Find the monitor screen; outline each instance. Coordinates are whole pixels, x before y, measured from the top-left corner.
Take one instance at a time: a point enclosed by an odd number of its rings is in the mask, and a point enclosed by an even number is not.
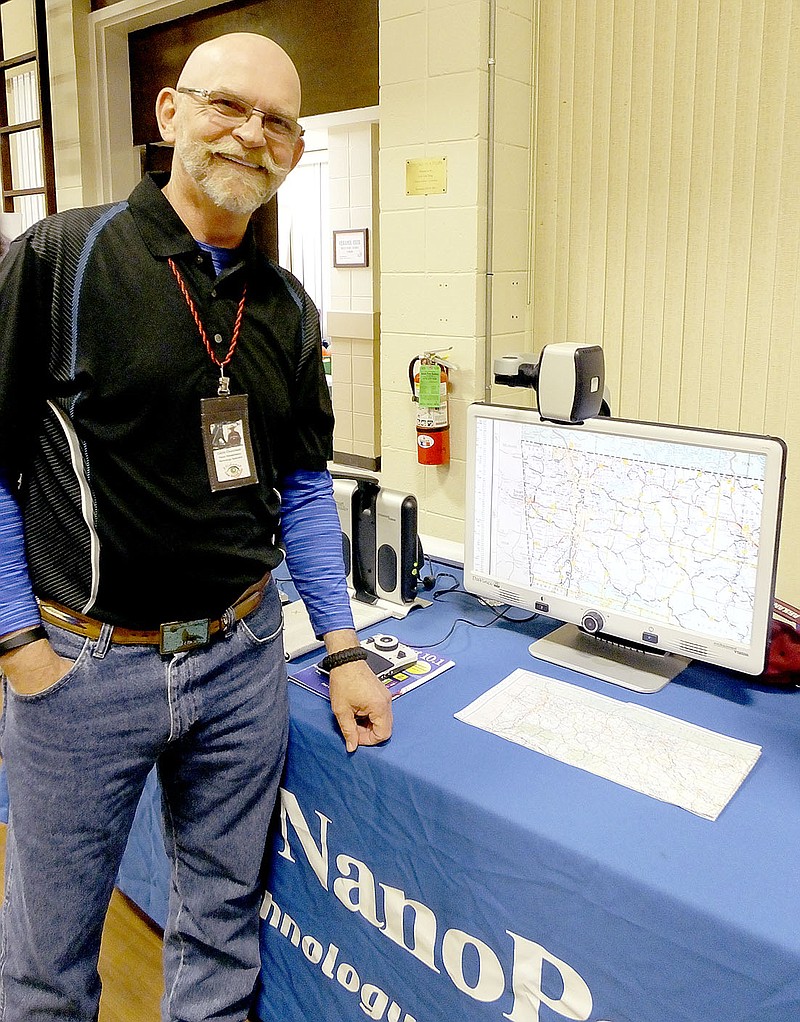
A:
[[[773,438],[606,418],[571,426],[544,421],[532,410],[476,404],[468,412],[467,494],[464,583],[468,591],[559,619],[572,626],[533,644],[532,654],[641,691],[656,691],[694,658],[754,675],[763,671],[770,629],[785,461],[785,444]]]

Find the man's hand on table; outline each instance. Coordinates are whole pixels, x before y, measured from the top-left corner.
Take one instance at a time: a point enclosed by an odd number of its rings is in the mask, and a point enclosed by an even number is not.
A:
[[[354,752],[359,745],[370,746],[386,741],[392,733],[391,695],[364,660],[341,665],[331,670],[329,677],[329,687],[332,710],[345,741],[348,752]],[[328,653],[359,645],[355,632],[342,631],[327,634],[325,638]]]
[[[354,752],[359,745],[375,745],[387,740],[392,732],[391,696],[382,683],[364,661],[339,666],[330,672],[329,685],[332,709],[344,738],[348,752]]]

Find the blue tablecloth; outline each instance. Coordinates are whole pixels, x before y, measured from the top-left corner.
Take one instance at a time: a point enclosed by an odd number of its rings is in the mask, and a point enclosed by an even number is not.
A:
[[[769,691],[723,671],[695,667],[654,696],[641,696],[534,661],[527,644],[552,625],[541,621],[516,627],[502,622],[482,630],[461,624],[440,649],[458,666],[395,702],[395,737],[384,747],[346,756],[325,702],[310,694],[291,689],[292,720],[282,819],[276,827],[262,942],[262,988],[258,1003],[263,1022],[296,1022],[313,1019],[449,1022],[454,1019],[543,1022],[567,1018],[603,1022],[796,1022],[800,1013],[800,694]],[[452,716],[519,666],[571,681],[622,700],[629,700],[764,747],[757,765],[715,823],[467,726]],[[391,629],[412,646],[440,640],[457,615],[486,622],[492,615],[468,598],[453,595],[431,610],[417,611]]]
[[[498,622],[483,630],[461,624],[437,650],[455,659],[455,668],[395,701],[395,734],[386,746],[346,755],[326,701],[290,685],[291,733],[281,812],[276,816],[262,930],[262,973],[257,1009],[263,1022],[385,1019],[389,1022],[451,1022],[455,1019],[532,1022],[797,1022],[800,1004],[800,693],[770,691],[741,677],[709,668],[691,668],[657,695],[641,696],[531,659],[527,643],[553,626],[542,619],[521,626]],[[763,747],[759,762],[715,823],[469,727],[452,716],[519,666],[631,701]],[[120,887],[163,925],[168,872],[157,820],[158,792],[150,778],[120,873]],[[417,646],[441,640],[458,616],[486,623],[492,614],[467,596],[454,594],[402,621],[376,627]]]

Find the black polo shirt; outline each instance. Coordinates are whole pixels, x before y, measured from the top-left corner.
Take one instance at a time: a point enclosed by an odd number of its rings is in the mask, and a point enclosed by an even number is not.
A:
[[[241,259],[216,277],[208,254],[200,249],[159,189],[162,182],[148,177],[123,204],[63,212],[38,223],[16,242],[0,267],[0,468],[11,481],[22,475],[20,498],[26,528],[26,553],[35,593],[112,623],[136,627],[221,613],[239,593],[282,559],[278,544],[280,479],[297,469],[323,470],[332,453],[332,413],[322,366],[317,311],[297,281],[258,251],[249,231],[241,248]],[[245,280],[247,295],[239,342],[225,373],[231,378],[231,393],[247,393],[258,485],[212,493],[201,438],[200,399],[217,395],[218,374],[166,259],[175,259],[219,359],[227,353]]]

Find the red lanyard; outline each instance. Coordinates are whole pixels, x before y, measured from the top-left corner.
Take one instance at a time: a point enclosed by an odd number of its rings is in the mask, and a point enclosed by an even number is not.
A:
[[[209,341],[195,304],[173,259],[168,257],[168,263],[195,322],[202,340],[210,358],[220,369],[220,381],[226,380],[223,373],[223,369],[231,360],[238,343],[247,293],[247,282],[245,282],[238,308],[230,345],[224,360],[219,360]],[[227,393],[227,386],[220,383],[220,394]]]

